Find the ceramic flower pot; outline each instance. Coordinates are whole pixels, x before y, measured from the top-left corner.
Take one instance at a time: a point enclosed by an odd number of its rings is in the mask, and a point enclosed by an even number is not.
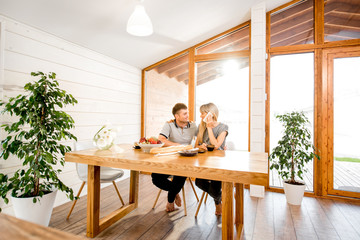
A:
[[[11,197],[11,202],[13,203],[13,207],[15,214],[15,216],[18,218],[45,226],[48,226],[49,224],[53,208],[57,192],[55,189],[54,191],[44,195],[39,199],[41,200],[33,204],[33,197],[21,198]]]
[[[299,185],[289,184],[284,181],[283,180],[283,184],[286,197],[288,203],[294,205],[301,205],[302,200],[303,198],[306,185],[305,184]]]

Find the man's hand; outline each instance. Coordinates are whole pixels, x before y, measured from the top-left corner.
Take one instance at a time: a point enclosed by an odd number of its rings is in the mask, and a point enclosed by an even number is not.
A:
[[[165,137],[163,135],[159,135],[158,137],[158,141],[159,140],[163,143],[165,144],[163,145],[164,147],[173,146],[179,145],[181,144],[170,141]]]

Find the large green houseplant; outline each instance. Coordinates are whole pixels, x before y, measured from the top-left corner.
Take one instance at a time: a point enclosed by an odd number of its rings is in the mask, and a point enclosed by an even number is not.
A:
[[[71,147],[61,144],[61,140],[72,139],[76,140],[76,137],[68,130],[74,127],[74,121],[71,116],[60,109],[69,104],[73,105],[78,102],[72,95],[68,94],[63,90],[59,89],[59,83],[55,80],[56,74],[51,72],[48,75],[41,72],[32,72],[31,75],[40,78],[36,81],[27,83],[24,87],[25,92],[15,97],[8,98],[8,102],[0,101],[1,115],[14,119],[9,121],[1,126],[2,136],[0,158],[6,160],[12,155],[22,161],[23,166],[10,176],[0,172],[0,195],[6,204],[9,202],[8,195],[19,198],[31,198],[34,203],[43,200],[39,199],[46,194],[56,189],[64,191],[71,200],[74,198],[72,189],[66,186],[58,177],[62,169],[56,169],[59,162],[64,167],[64,156],[66,152],[71,151]]]
[[[276,118],[282,123],[284,130],[282,138],[278,141],[278,145],[274,148],[269,156],[269,159],[271,163],[270,168],[271,170],[276,169],[284,181],[284,186],[285,192],[288,202],[296,205],[300,204],[302,199],[305,188],[305,184],[297,179],[303,180],[303,175],[306,171],[306,164],[315,158],[320,159],[319,155],[316,154],[316,150],[311,140],[311,134],[308,128],[309,121],[303,112],[294,112],[288,113],[281,115],[277,115]],[[301,191],[298,195],[302,195],[300,199],[294,199],[287,193],[293,191],[289,190],[293,186]]]

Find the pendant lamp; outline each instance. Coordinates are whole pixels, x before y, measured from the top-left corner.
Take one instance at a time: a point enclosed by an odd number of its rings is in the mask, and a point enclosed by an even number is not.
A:
[[[140,4],[137,4],[134,11],[131,15],[127,23],[127,32],[132,35],[139,36],[148,36],[152,34],[153,32],[153,27],[150,19],[145,10],[144,6]],[[143,0],[139,2],[142,4]]]

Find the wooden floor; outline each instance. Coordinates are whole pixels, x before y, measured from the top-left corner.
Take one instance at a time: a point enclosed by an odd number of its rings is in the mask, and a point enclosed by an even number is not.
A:
[[[286,204],[285,195],[267,191],[264,199],[250,197],[248,190],[245,190],[244,230],[242,239],[305,239],[324,239],[328,240],[335,239],[360,239],[360,203],[353,203],[346,201],[337,201],[314,198],[304,198],[302,206],[294,206]],[[152,210],[152,205],[158,191],[156,187],[152,185],[150,175],[140,175],[139,208],[134,211],[100,234],[95,239],[147,239],[221,239],[221,218],[217,218],[214,213],[214,202],[209,198],[207,204],[202,206],[197,219],[193,218],[198,204],[188,182],[186,186],[188,216],[184,216],[183,209],[169,214],[164,211],[166,200],[166,195],[164,191],[160,197],[156,210]],[[69,221],[65,220],[72,203],[65,204],[54,209],[50,223],[51,227],[82,236],[86,236],[86,197],[82,197],[77,203]],[[120,202],[112,185],[101,190],[101,216],[120,207]],[[119,190],[124,199],[128,199],[128,179],[118,183]],[[202,191],[198,190],[199,197]]]
[[[334,161],[334,189],[338,189],[348,191],[356,192],[360,192],[360,163],[354,162],[350,162]],[[304,180],[306,187],[305,191],[313,191],[313,161],[306,165],[308,170],[304,175]],[[270,178],[270,185],[277,187],[283,187],[282,180],[275,169],[271,171]]]

